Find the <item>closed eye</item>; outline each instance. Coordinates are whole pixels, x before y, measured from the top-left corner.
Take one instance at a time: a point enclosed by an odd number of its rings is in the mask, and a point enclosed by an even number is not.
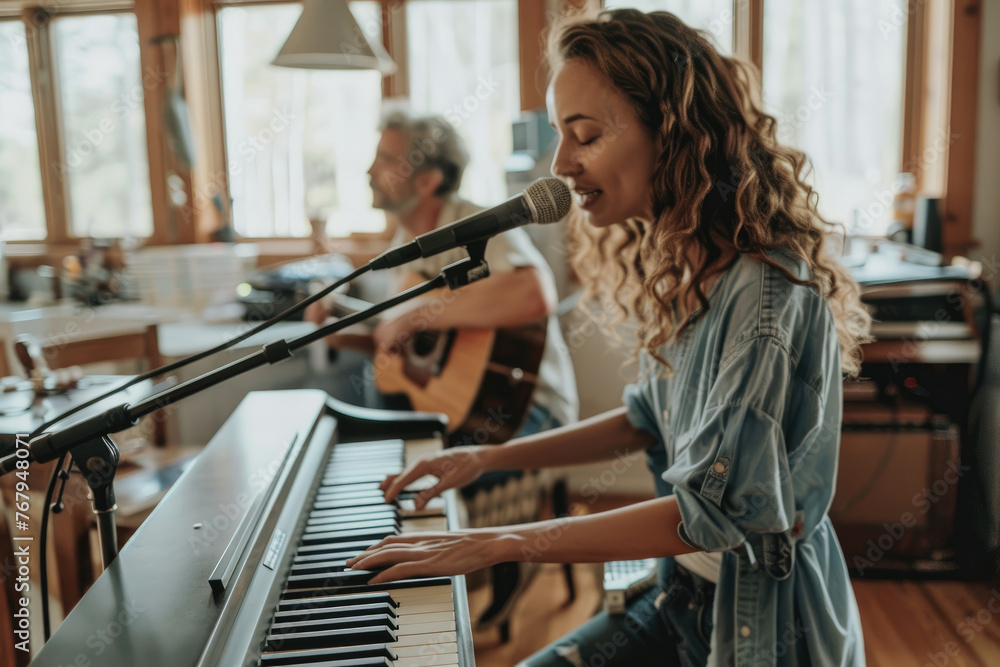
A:
[[[580,145],[586,146],[592,144],[600,137],[598,136],[595,137],[589,140],[581,142]]]

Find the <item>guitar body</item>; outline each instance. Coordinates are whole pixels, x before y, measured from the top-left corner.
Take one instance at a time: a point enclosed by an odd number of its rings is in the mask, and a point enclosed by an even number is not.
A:
[[[510,439],[521,427],[529,413],[546,340],[546,319],[523,326],[500,329],[467,328],[444,331],[420,331],[403,346],[398,355],[376,350],[373,360],[376,386],[382,394],[405,394],[415,411],[444,413],[448,418],[449,441],[453,445],[499,443]],[[357,299],[338,294],[332,313],[341,316],[361,311],[371,305]],[[373,349],[370,336],[335,334],[344,345],[360,351]]]
[[[408,397],[415,411],[442,412],[448,416],[450,442],[454,445],[496,443],[507,441],[520,429],[529,411],[545,342],[545,321],[510,329],[461,329],[444,332],[422,332],[405,346],[402,354],[378,353],[374,359],[376,387],[384,394],[402,393]]]

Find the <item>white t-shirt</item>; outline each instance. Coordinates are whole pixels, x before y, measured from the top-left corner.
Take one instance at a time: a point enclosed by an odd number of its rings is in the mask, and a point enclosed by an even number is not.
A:
[[[557,318],[552,314],[548,318],[545,345],[539,371],[539,376],[532,402],[547,409],[551,415],[563,425],[577,421],[579,406],[571,357],[560,330]],[[485,256],[491,275],[509,272],[521,267],[533,267],[552,278],[551,269],[523,229],[515,228],[488,240]],[[428,279],[436,277],[444,267],[468,256],[462,247],[429,257],[420,259],[388,271],[388,286],[394,292],[405,274],[415,272]],[[482,207],[458,198],[450,198],[444,203],[436,227],[445,225],[480,211]],[[413,236],[400,226],[389,247],[395,247],[412,240]]]

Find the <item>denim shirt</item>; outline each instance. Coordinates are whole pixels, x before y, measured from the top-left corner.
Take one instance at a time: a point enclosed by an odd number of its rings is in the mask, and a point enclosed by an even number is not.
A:
[[[862,666],[865,662],[860,620],[844,557],[827,513],[835,490],[842,407],[842,382],[838,341],[829,304],[812,289],[793,284],[775,269],[747,255],[742,255],[708,290],[709,309],[696,313],[686,330],[662,351],[674,371],[669,377],[650,355],[641,355],[639,381],[625,389],[624,400],[631,423],[659,437],[647,454],[659,496],[676,495],[682,520],[678,531],[682,540],[699,550],[723,553],[715,600],[709,665],[746,666],[771,665]],[[782,252],[769,256],[800,279],[808,275],[805,262]],[[673,557],[661,561],[661,572],[673,571]]]

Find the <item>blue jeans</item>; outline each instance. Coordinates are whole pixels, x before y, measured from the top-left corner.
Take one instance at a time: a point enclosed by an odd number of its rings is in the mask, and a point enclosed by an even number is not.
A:
[[[678,565],[667,579],[629,602],[624,615],[610,615],[602,611],[579,628],[520,664],[526,667],[612,667],[670,666],[689,667],[704,666],[707,662],[712,631],[715,584],[685,570]]]

